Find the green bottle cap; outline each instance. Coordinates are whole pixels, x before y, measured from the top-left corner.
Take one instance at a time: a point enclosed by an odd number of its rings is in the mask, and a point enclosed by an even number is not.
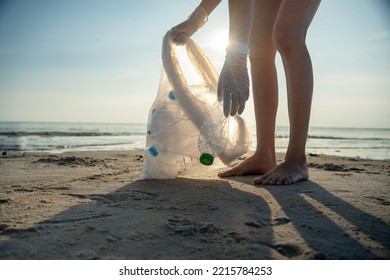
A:
[[[200,161],[203,165],[207,165],[208,166],[213,164],[214,160],[214,156],[208,153],[202,153],[199,160],[200,160]]]

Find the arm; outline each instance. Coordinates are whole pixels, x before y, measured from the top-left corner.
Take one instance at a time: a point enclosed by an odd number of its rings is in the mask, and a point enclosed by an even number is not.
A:
[[[189,17],[188,19],[176,26],[172,28],[172,37],[174,42],[179,45],[183,45],[185,42],[187,37],[191,37],[200,27],[202,27],[207,20],[210,13],[217,7],[221,0],[202,0],[200,4]]]
[[[251,28],[252,16],[253,4],[253,0],[229,0],[229,42],[240,42],[248,45]]]
[[[237,113],[240,114],[245,110],[245,104],[249,97],[249,78],[247,66],[247,59],[249,52],[249,47],[248,47],[251,28],[253,4],[253,0],[229,0],[229,45],[226,51],[225,62],[221,71],[218,83],[218,100],[223,101],[224,113],[226,117],[230,115],[233,116]]]
[[[209,16],[211,14],[213,10],[217,7],[222,0],[202,0],[199,6],[203,7]]]

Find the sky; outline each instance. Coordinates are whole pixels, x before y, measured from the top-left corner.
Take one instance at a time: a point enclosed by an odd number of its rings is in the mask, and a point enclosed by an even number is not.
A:
[[[147,1],[125,0],[0,0],[0,121],[25,121],[147,123],[148,112],[157,93],[161,67],[161,50],[162,38],[167,31],[187,18],[201,0],[151,0]],[[390,128],[390,0],[323,0],[308,32],[307,42],[313,62],[315,83],[310,126],[343,127],[367,127]],[[208,22],[192,37],[203,49],[219,71],[222,67],[224,55],[224,46],[221,41],[226,43],[228,31],[228,1],[224,0],[209,17]],[[283,69],[280,57],[276,57],[279,83],[279,104],[277,125],[288,125],[287,99]],[[255,124],[251,98],[243,115],[250,125]]]

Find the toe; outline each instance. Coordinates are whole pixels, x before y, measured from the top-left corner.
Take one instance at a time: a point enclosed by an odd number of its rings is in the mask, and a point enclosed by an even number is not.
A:
[[[234,168],[232,169],[220,172],[218,174],[219,177],[226,177],[237,176],[239,175],[236,168]]]
[[[283,185],[284,183],[284,179],[281,178],[277,180],[276,184],[279,185]]]
[[[256,178],[255,178],[253,182],[255,184],[262,184],[263,180],[263,176],[261,176]]]
[[[293,179],[291,177],[287,177],[289,178],[284,179],[283,184],[285,185],[289,185],[294,183]]]
[[[269,179],[268,184],[273,185],[277,184],[278,180],[279,182],[278,178],[272,177],[274,178],[271,178]]]
[[[220,177],[228,177],[232,175],[230,175],[231,173],[228,169],[227,171],[223,171],[218,173],[217,176]]]
[[[269,180],[270,182],[269,178],[265,178],[262,182],[261,184],[264,185],[269,185]]]

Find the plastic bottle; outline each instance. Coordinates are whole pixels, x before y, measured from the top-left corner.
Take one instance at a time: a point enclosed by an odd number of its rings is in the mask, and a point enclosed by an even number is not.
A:
[[[222,111],[222,107],[221,103],[217,101],[212,107],[210,111],[210,118],[204,122],[200,130],[200,134],[198,140],[198,149],[201,154],[199,160],[203,165],[212,165],[215,159],[218,155],[224,151],[228,142],[229,122],[229,118],[225,118]]]
[[[167,146],[172,146],[166,143],[173,140],[163,136],[162,136],[164,131],[168,129],[168,127],[176,123],[177,121],[178,115],[176,111],[178,110],[177,104],[173,101],[177,101],[173,90],[167,91],[168,103],[162,102],[154,107],[149,118],[149,122],[147,128],[147,133],[150,145],[144,150],[154,158],[164,155],[169,151],[166,150]]]

